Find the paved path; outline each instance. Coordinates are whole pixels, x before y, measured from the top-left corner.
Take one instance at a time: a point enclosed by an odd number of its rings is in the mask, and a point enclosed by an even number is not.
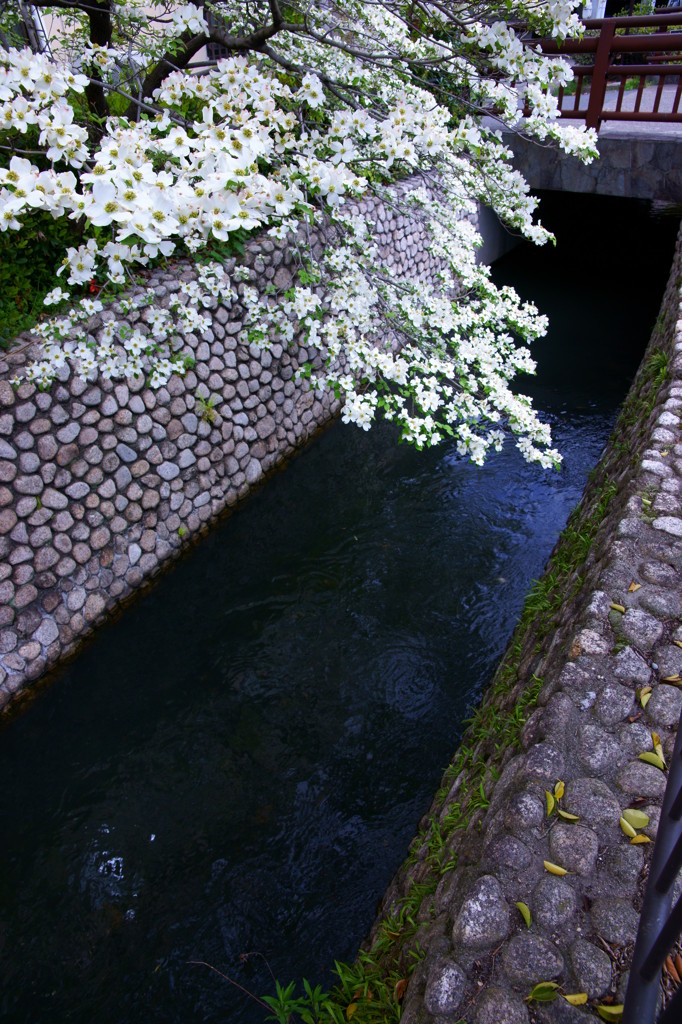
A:
[[[645,137],[654,141],[678,137],[682,140],[682,122],[637,122],[614,120],[605,120],[600,127],[599,132],[600,137],[635,138]],[[664,86],[659,108],[662,113],[672,112],[677,88],[677,84]],[[652,111],[657,90],[657,86],[646,86],[643,92],[640,109],[646,112]],[[636,89],[624,91],[621,109],[631,111],[635,109]],[[607,91],[604,104],[605,110],[615,110],[618,91],[618,87],[609,87]],[[589,91],[580,98],[580,109],[586,111],[589,99]],[[564,106],[568,109],[575,109],[574,97],[565,97]]]

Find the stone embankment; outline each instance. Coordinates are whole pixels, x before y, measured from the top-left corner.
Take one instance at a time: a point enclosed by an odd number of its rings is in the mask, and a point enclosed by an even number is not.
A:
[[[638,757],[653,750],[658,733],[666,758],[671,756],[682,701],[682,245],[680,240],[661,314],[649,348],[604,455],[549,564],[487,696],[441,789],[384,901],[382,918],[406,903],[415,908],[414,892],[426,892],[414,913],[417,929],[403,947],[400,966],[405,972],[418,945],[425,955],[411,976],[403,1002],[402,1024],[550,1024],[577,1024],[598,1018],[598,1005],[623,1002],[649,858],[666,782],[665,772]],[[625,808],[641,809],[650,819],[634,844],[618,823]],[[541,981],[558,983],[557,996],[551,1003],[528,1000],[532,988]],[[563,994],[587,994],[583,1006],[570,1005]],[[525,904],[530,914],[528,926],[517,904]],[[552,813],[545,793],[558,796]],[[586,559],[582,544],[592,536]]]
[[[220,303],[213,299],[210,329],[203,335],[187,334],[182,352],[196,360],[192,370],[157,390],[149,390],[141,379],[118,382],[101,378],[88,383],[67,373],[47,392],[25,382],[16,390],[8,383],[32,354],[26,346],[0,357],[0,708],[75,649],[84,636],[153,577],[215,519],[241,499],[337,414],[341,405],[331,392],[316,395],[296,372],[313,357],[296,336],[287,348],[275,343],[268,352],[239,342],[246,313],[240,301]],[[394,186],[394,205],[369,198],[356,206],[374,226],[374,237],[389,267],[434,282],[438,263],[428,250],[429,235],[419,210],[399,202],[401,194],[415,187],[412,180]],[[250,269],[250,284],[263,294],[270,284],[283,291],[295,283],[297,268],[296,249],[261,235],[249,244],[241,264]],[[145,284],[155,292],[155,305],[167,309],[183,281],[196,280],[191,266],[153,272]],[[116,302],[86,324],[87,336],[96,339],[104,321],[113,317],[146,331],[144,309],[128,313]],[[309,231],[305,240],[318,250],[323,245],[322,231]]]

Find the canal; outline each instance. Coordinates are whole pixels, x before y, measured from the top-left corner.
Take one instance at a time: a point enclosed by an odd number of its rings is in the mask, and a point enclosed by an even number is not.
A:
[[[226,1024],[261,1022],[264,1013],[239,990],[194,961],[208,962],[257,995],[273,990],[269,968],[280,981],[303,977],[329,985],[334,959],[351,959],[457,744],[463,725],[495,669],[533,579],[537,578],[600,453],[648,339],[665,285],[677,225],[626,201],[545,195],[542,213],[561,240],[555,252],[522,246],[495,265],[495,280],[513,284],[551,317],[551,335],[534,346],[540,374],[519,383],[550,421],[565,464],[558,474],[527,466],[510,445],[482,470],[462,461],[448,445],[422,454],[397,444],[393,430],[334,426],[161,580],[158,586],[108,627],[21,712],[8,717],[0,728],[0,1019],[28,1024]]]

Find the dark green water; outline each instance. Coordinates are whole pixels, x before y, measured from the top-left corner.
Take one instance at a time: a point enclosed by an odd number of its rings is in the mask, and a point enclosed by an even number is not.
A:
[[[527,467],[511,446],[481,470],[461,461],[449,447],[421,454],[396,445],[391,429],[332,428],[100,637],[27,710],[0,727],[0,1019],[29,1024],[187,1024],[261,1021],[263,1013],[238,990],[190,960],[206,961],[258,994],[271,991],[272,979],[257,956],[244,965],[239,954],[259,951],[281,981],[304,976],[327,983],[334,958],[351,959],[457,744],[463,719],[477,701],[499,660],[532,579],[538,576],[599,452],[649,336],[669,267],[675,224],[655,223],[623,203],[556,202],[547,197],[549,225],[589,225],[589,266],[584,256],[586,236],[564,231],[558,254],[520,249],[499,263],[495,275],[535,299],[553,319],[552,336],[536,346],[541,375],[531,388],[566,459],[559,475]],[[635,271],[608,256],[633,237],[652,255]]]

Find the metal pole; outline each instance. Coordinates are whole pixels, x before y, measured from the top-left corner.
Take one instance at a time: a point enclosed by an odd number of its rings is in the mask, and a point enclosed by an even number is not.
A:
[[[632,962],[624,1008],[622,1024],[649,1024],[655,1020],[659,991],[660,969],[667,951],[658,956],[656,963],[646,963],[670,914],[672,899],[672,886],[666,887],[661,876],[682,834],[682,723],[681,714],[659,823],[657,836],[650,865],[649,875]]]

